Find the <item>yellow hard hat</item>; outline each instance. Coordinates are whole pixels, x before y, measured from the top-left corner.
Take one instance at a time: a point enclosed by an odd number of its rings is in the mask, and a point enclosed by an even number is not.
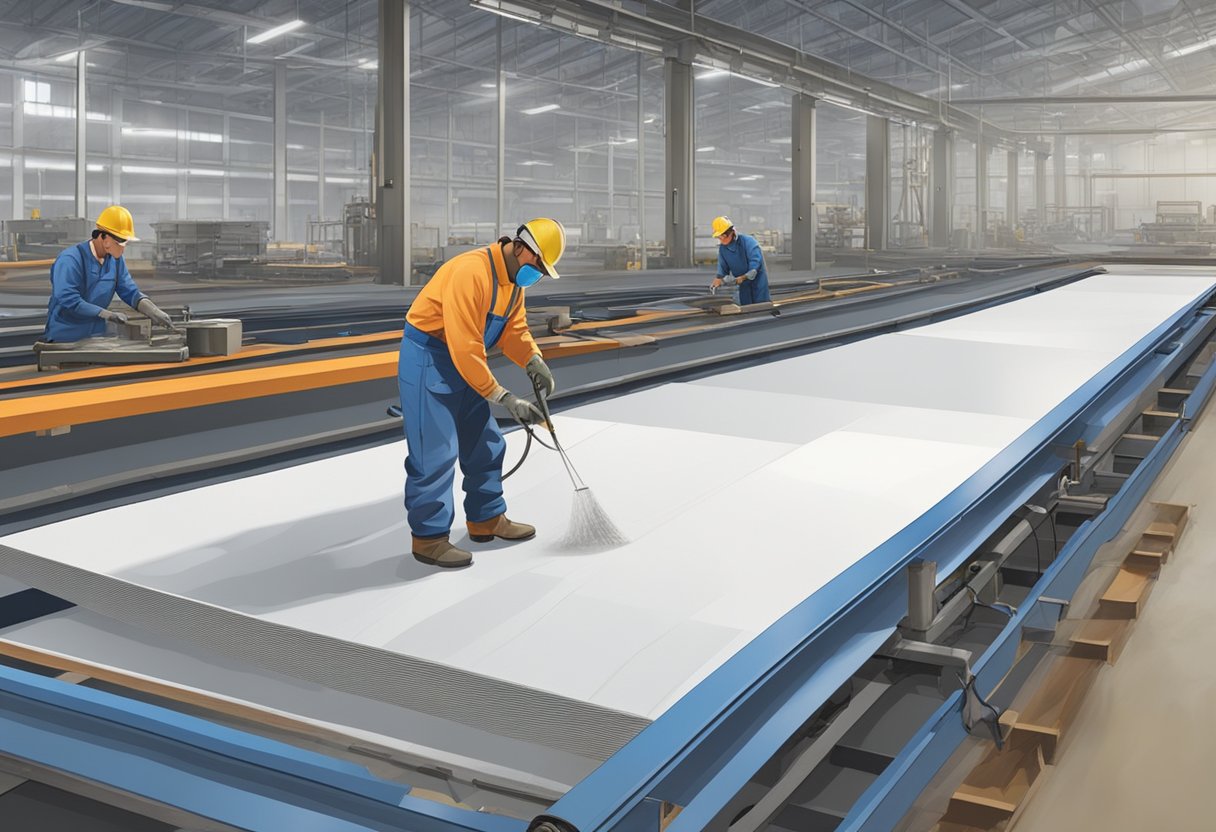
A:
[[[721,236],[731,230],[734,226],[733,222],[726,216],[719,216],[712,221],[712,236],[716,238]]]
[[[126,208],[119,205],[113,205],[104,209],[99,216],[95,224],[97,228],[124,240],[129,241],[139,241],[134,235],[134,228],[132,215]]]
[[[526,244],[541,259],[544,272],[553,279],[558,279],[559,275],[554,267],[563,255],[566,242],[565,229],[559,221],[548,218],[537,218],[527,222],[519,227],[516,236]]]

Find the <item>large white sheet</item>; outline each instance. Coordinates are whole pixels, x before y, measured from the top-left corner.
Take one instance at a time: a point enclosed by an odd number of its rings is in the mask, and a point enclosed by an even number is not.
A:
[[[468,571],[439,571],[413,562],[401,504],[404,446],[398,443],[105,511],[10,536],[3,543],[48,558],[259,617],[455,667],[652,719],[775,620],[937,503],[1067,397],[1166,319],[1216,285],[1207,271],[1106,275],[950,321],[689,383],[670,384],[564,412],[554,423],[585,480],[632,542],[621,550],[574,555],[557,547],[568,517],[570,485],[556,457],[540,448],[507,486],[510,516],[540,526],[536,540],[516,545],[474,546],[476,562]],[[509,463],[524,444],[519,433],[509,436]],[[467,543],[458,509],[456,541]]]

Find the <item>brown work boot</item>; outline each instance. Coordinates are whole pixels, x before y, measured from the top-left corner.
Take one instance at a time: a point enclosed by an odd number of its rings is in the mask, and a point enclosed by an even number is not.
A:
[[[416,536],[412,538],[412,552],[417,561],[443,568],[457,568],[472,565],[472,553],[453,546],[446,535],[441,537],[429,538],[420,538]]]
[[[536,533],[535,527],[526,524],[510,521],[504,513],[485,521],[467,523],[470,537],[473,541],[482,543],[492,541],[495,537],[511,541],[521,541],[533,538]]]

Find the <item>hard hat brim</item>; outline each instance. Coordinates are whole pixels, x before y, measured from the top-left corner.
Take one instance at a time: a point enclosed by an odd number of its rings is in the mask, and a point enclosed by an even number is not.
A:
[[[140,241],[140,238],[133,236],[125,237],[119,232],[106,226],[100,224],[96,224],[95,227],[106,233],[123,239],[127,242],[136,242]]]

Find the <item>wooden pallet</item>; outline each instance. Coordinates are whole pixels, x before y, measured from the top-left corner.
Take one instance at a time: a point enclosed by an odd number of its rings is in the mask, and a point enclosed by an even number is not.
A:
[[[1079,712],[1082,703],[1102,666],[1101,661],[1065,654],[1055,659],[1045,679],[1033,696],[1019,712],[1006,712],[1005,722],[1010,726],[1009,739],[1011,743],[1023,737],[1040,745],[1045,763],[1051,763],[1054,759],[1061,739],[1071,726]]]
[[[999,752],[994,746],[952,795],[943,821],[988,829],[998,824],[1013,821],[1027,802],[1046,767],[1040,745],[1034,738],[1023,735],[1016,741],[1012,740]]]

